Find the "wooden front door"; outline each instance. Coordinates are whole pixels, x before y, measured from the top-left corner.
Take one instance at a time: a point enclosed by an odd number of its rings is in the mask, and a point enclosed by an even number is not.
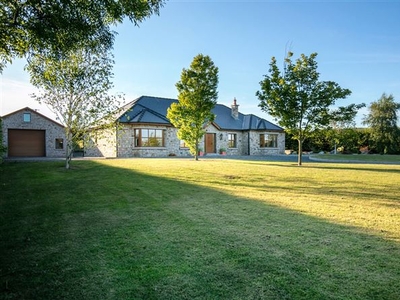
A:
[[[216,153],[215,140],[215,134],[213,133],[206,133],[205,138],[205,153]]]

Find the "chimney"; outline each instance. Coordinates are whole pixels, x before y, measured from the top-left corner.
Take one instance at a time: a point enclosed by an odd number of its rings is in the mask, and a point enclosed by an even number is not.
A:
[[[239,105],[237,105],[236,97],[235,99],[234,97],[233,104],[231,106],[231,114],[232,116],[236,121],[239,117],[239,113],[238,109]]]

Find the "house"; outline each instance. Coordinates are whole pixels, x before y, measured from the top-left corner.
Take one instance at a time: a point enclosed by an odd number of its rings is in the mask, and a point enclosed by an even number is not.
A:
[[[177,138],[177,130],[166,117],[168,107],[178,100],[157,97],[141,96],[121,108],[116,117],[116,125],[114,129],[109,129],[101,134],[97,133],[92,133],[92,141],[95,147],[88,147],[85,151],[85,156],[120,157],[155,157],[178,156],[190,156],[189,150],[185,143]],[[205,128],[206,132],[204,138],[199,145],[205,155],[219,154],[223,150],[225,155],[261,155],[284,154],[285,148],[285,131],[280,127],[252,114],[246,115],[239,112],[239,106],[235,98],[230,108],[219,103],[214,107],[213,112],[216,116],[215,120]]]
[[[2,121],[3,144],[7,147],[6,157],[65,157],[65,147],[64,143],[65,139],[65,133],[64,126],[58,123],[30,108],[26,107],[1,117]]]

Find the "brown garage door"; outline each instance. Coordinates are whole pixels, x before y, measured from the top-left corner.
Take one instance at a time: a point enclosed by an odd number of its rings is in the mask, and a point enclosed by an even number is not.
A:
[[[40,157],[45,156],[45,130],[30,130],[8,129],[8,157]]]

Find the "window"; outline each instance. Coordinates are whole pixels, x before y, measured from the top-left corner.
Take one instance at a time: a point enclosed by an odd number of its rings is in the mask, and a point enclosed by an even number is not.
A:
[[[61,138],[56,138],[55,141],[55,149],[64,149],[63,144],[63,139]]]
[[[25,122],[29,122],[27,123],[31,122],[31,114],[29,113],[24,113],[23,116],[23,121]]]
[[[228,147],[231,148],[236,148],[237,146],[237,135],[235,134],[229,133],[228,136]]]
[[[278,135],[276,134],[260,134],[260,148],[277,148],[277,139]]]
[[[180,148],[188,148],[188,146],[184,140],[180,140]]]
[[[156,129],[135,129],[135,147],[164,147],[164,130]]]

